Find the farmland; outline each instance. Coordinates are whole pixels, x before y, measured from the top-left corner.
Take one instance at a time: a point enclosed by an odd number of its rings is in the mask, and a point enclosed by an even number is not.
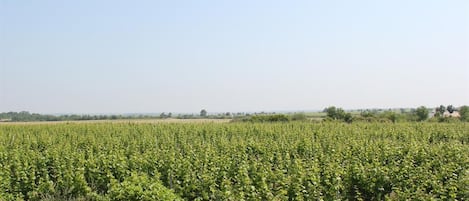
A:
[[[384,200],[415,200],[467,200],[469,196],[469,123],[350,123],[329,122],[317,123],[299,122],[277,123],[242,123],[120,122],[47,124],[0,124],[0,200]]]

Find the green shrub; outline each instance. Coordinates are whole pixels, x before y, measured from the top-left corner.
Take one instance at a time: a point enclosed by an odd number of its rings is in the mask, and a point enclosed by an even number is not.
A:
[[[173,192],[162,185],[160,181],[154,178],[150,178],[143,174],[133,172],[130,177],[126,178],[123,182],[119,182],[115,180],[111,180],[111,186],[109,196],[112,201],[125,201],[129,200],[138,201],[145,201],[168,200],[181,200]]]
[[[303,121],[307,120],[307,118],[305,114],[303,113],[296,113],[291,116],[291,120],[296,121]]]
[[[273,115],[256,115],[243,118],[239,119],[234,119],[233,122],[241,121],[242,122],[282,122],[288,122],[291,120],[289,116],[282,114],[275,114]]]

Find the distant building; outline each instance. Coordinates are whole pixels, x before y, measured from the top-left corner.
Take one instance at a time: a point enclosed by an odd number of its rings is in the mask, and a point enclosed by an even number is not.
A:
[[[447,112],[449,111],[446,111],[443,113],[443,117],[450,117],[459,118],[460,116],[459,112],[457,111],[453,111],[453,113]],[[437,114],[437,113],[436,109],[432,109],[429,113],[429,118],[435,117]]]
[[[457,111],[453,111],[455,112],[451,113],[447,111],[446,110],[443,114],[443,117],[452,117],[459,118],[460,116],[459,112]]]

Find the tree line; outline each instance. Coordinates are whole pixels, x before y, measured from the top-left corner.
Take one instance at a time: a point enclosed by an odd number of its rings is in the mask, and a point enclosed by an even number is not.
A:
[[[147,115],[133,115],[135,116],[129,115],[79,115],[75,114],[69,115],[50,115],[34,113],[31,113],[27,111],[23,111],[19,112],[8,112],[0,113],[0,120],[3,121],[21,122],[42,121],[69,121],[92,120],[106,120],[129,119],[138,119],[151,118],[155,118],[155,116]]]
[[[404,109],[396,110],[369,109],[352,112],[346,111],[340,107],[332,106],[326,108],[322,111],[324,115],[319,118],[308,116],[308,114],[302,113],[285,114],[269,113],[262,112],[258,113],[230,113],[230,112],[214,114],[210,114],[203,108],[199,114],[181,114],[173,115],[171,112],[167,113],[164,112],[159,115],[79,115],[75,114],[69,115],[52,115],[33,113],[27,111],[17,112],[8,112],[0,113],[0,121],[24,122],[37,121],[69,121],[92,120],[107,120],[130,119],[164,119],[168,118],[187,119],[197,119],[201,118],[212,119],[231,119],[235,122],[281,122],[314,120],[333,121],[341,121],[349,123],[357,121],[366,122],[415,122],[419,121],[448,122],[460,121],[469,122],[469,106],[454,107],[453,105],[441,106],[434,108],[429,108],[422,106],[408,110]]]
[[[444,122],[451,122],[458,121],[469,122],[469,106],[464,105],[458,108],[451,105],[445,106],[441,105],[434,109],[423,106],[416,108],[410,109],[410,111],[402,110],[402,109],[398,112],[390,110],[379,112],[375,110],[365,110],[361,111],[358,115],[354,115],[349,112],[345,112],[342,108],[338,108],[334,106],[327,107],[323,111],[326,115],[325,121],[333,121],[331,120],[348,122],[349,123],[355,121],[365,121],[370,122],[377,121],[404,122],[408,121],[410,122],[421,121]],[[452,115],[457,113],[457,111],[458,115]]]

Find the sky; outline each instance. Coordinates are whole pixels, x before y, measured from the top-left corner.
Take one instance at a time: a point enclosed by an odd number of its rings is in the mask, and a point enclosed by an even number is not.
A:
[[[306,0],[299,1],[255,0],[146,1],[92,0],[71,1],[35,0],[0,0],[0,112],[23,111],[42,113],[152,113],[156,112],[197,113],[203,108],[210,112],[288,111],[319,110],[332,105],[348,109],[371,108],[389,108],[448,105],[469,105],[469,0],[398,0],[370,1]]]

